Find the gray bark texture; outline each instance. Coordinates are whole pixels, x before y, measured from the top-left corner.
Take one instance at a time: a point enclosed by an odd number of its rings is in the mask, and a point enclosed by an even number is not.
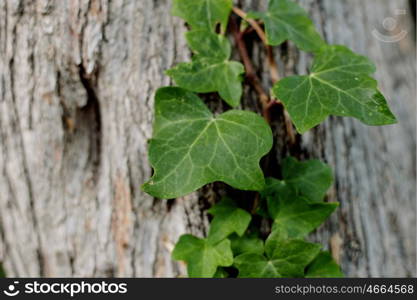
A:
[[[206,209],[229,189],[220,183],[212,184],[188,196],[173,200],[154,199],[139,188],[152,174],[147,158],[147,140],[152,136],[153,98],[156,88],[172,84],[163,71],[190,57],[184,38],[185,26],[182,20],[170,15],[171,0],[0,0],[0,258],[8,276],[177,277],[186,274],[184,264],[172,261],[170,253],[179,236],[186,232],[204,236],[208,225]],[[331,220],[312,235],[312,239],[323,243],[341,264],[347,277],[416,276],[416,222],[415,55],[414,23],[409,2],[404,0],[302,0],[324,37],[331,43],[344,44],[376,62],[380,87],[400,121],[396,126],[368,127],[350,118],[330,118],[323,124],[298,138],[296,149],[288,149],[279,110],[274,122],[275,144],[269,169],[277,169],[282,158],[290,153],[302,159],[319,158],[332,165],[336,181],[328,196],[328,201],[338,201],[342,204]],[[275,52],[282,76],[306,73],[312,56],[300,52],[289,42]],[[399,21],[398,27],[408,31],[408,35],[398,43],[386,43],[375,38],[371,30],[376,29],[383,33],[382,21],[392,15]],[[248,48],[266,88],[271,84],[263,49],[254,35],[247,40]],[[244,109],[259,110],[256,94],[247,86],[242,105]],[[238,4],[246,10],[264,8],[267,1],[241,0]],[[206,100],[215,109],[223,109],[215,98]],[[405,9],[407,14],[395,16],[396,9]]]

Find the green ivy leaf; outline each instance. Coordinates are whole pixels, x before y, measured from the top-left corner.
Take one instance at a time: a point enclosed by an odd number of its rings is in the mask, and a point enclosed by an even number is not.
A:
[[[190,46],[196,55],[193,57],[192,62],[186,63],[181,63],[166,72],[166,74],[173,78],[177,85],[185,89],[198,93],[218,92],[219,94],[230,106],[235,107],[239,105],[242,94],[242,75],[244,72],[244,68],[242,64],[238,62],[229,60],[231,53],[231,48],[230,43],[225,37],[203,30],[192,31],[187,34],[187,39]]]
[[[287,40],[292,40],[301,50],[312,51],[317,50],[325,44],[321,37],[317,32],[313,23],[303,8],[302,8],[295,2],[288,0],[270,0],[268,11],[264,13],[254,12],[249,13],[247,17],[263,20],[265,24],[267,40],[270,45],[277,46]]]
[[[321,249],[321,245],[307,242],[302,240],[287,240],[281,243],[271,258],[273,262],[279,273],[286,277],[303,277],[305,268],[317,255]]]
[[[172,12],[173,15],[183,18],[193,29],[203,29],[213,31],[217,24],[221,24],[223,33],[226,29],[230,13],[233,5],[232,0],[174,0]]]
[[[327,191],[332,184],[333,180],[332,170],[328,165],[318,160],[310,160],[302,162],[298,162],[294,157],[287,157],[282,164],[282,174],[285,181],[291,187],[300,195],[312,201],[317,202],[322,201]]]
[[[238,278],[275,278],[284,277],[277,268],[274,264],[274,262],[267,259],[264,255],[255,253],[245,253],[236,257],[234,261],[234,265],[239,271]]]
[[[230,242],[231,240],[231,245],[233,253],[236,256],[243,253],[252,253],[263,254],[264,252],[264,242],[259,238],[257,234],[246,234],[241,237],[237,235],[233,235],[229,237]]]
[[[339,204],[335,202],[330,203],[320,202],[312,202],[303,197],[296,194],[293,189],[288,186],[285,181],[280,181],[269,177],[266,182],[267,182],[268,195],[266,195],[268,206],[268,210],[271,217],[274,221],[274,228],[281,228],[285,230],[291,238],[302,238],[322,224],[334,211],[338,206]]]
[[[215,118],[199,97],[192,93],[179,88],[167,87],[158,90],[155,99],[155,112],[154,135],[149,144],[149,160],[154,169],[154,174],[150,180],[142,186],[144,191],[156,197],[163,198],[174,198],[186,195],[206,184],[217,181],[222,181],[237,189],[246,190],[263,190],[265,181],[259,162],[260,158],[269,152],[272,146],[272,136],[271,129],[263,119],[253,112],[232,110],[220,115]]]
[[[205,239],[200,239],[194,236],[186,234],[180,237],[173,251],[173,259],[185,261],[187,263],[188,277],[207,278],[211,278],[216,272],[218,266],[231,266],[233,263],[233,255],[230,246],[230,241],[226,239],[219,243],[214,245],[210,243]]]
[[[225,37],[221,35],[216,34],[206,30],[194,30],[186,33],[186,38],[189,46],[196,56],[209,57],[220,61],[224,61],[229,59],[231,55],[231,46],[229,40]]]
[[[218,92],[221,98],[225,100],[230,106],[235,107],[239,105],[242,94],[242,75],[244,72],[244,68],[242,64],[238,62],[226,60],[221,62],[217,59],[202,57],[195,57],[191,63],[181,63],[166,72],[167,75],[173,78],[177,85],[185,89],[198,93],[203,93]]]
[[[216,243],[226,238],[233,233],[235,233],[240,236],[242,236],[248,227],[252,217],[248,212],[238,207],[234,201],[229,198],[225,197],[223,200],[208,210],[208,214],[209,213],[214,216],[214,217],[210,225],[210,228],[208,236],[208,241],[211,243]]]
[[[384,97],[377,89],[377,81],[371,77],[375,70],[374,65],[365,57],[356,54],[344,46],[329,46],[321,49],[316,55],[310,75],[302,76],[293,76],[285,78],[278,82],[273,89],[274,95],[283,102],[293,121],[298,131],[302,133],[319,124],[329,115],[348,116],[356,118],[369,125],[379,125],[392,124],[396,122],[395,117],[390,110]]]
[[[340,267],[333,259],[331,255],[328,251],[323,251],[325,252],[321,252],[307,268],[305,277],[310,278],[337,278],[344,277],[344,274],[341,272]]]
[[[238,256],[234,259],[234,264],[239,271],[239,277],[244,278],[267,278],[290,277],[303,277],[305,267],[310,264],[313,259],[317,256],[320,251],[321,246],[319,244],[315,244],[296,239],[284,239],[278,235],[272,235],[267,241],[265,246],[266,250],[266,256],[264,255],[253,253],[245,253]]]
[[[265,242],[265,252],[267,257],[272,257],[277,248],[281,246],[289,237],[288,233],[284,228],[276,227],[277,228],[273,228],[272,232],[269,235]]]

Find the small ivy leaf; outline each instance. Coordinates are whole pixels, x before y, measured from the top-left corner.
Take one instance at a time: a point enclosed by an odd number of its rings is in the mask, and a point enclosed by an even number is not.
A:
[[[331,255],[328,251],[324,251],[319,254],[306,269],[306,273],[305,278],[340,278],[345,276],[340,269],[340,267],[333,259]]]
[[[221,35],[216,34],[206,30],[194,30],[186,33],[186,38],[189,46],[194,53],[196,55],[204,57],[210,57],[214,59],[218,59],[220,61],[224,61],[229,59],[231,55],[231,46],[229,40],[225,37]]]
[[[239,271],[239,278],[267,278],[290,277],[304,277],[304,270],[318,254],[320,251],[321,246],[319,244],[315,244],[295,239],[283,239],[278,235],[277,239],[268,240],[268,251],[266,256],[254,253],[245,253],[236,257],[234,261],[234,265]],[[276,244],[272,247],[273,242]]]
[[[239,273],[238,278],[278,278],[285,276],[279,272],[278,268],[274,265],[273,261],[268,260],[264,255],[255,253],[245,253],[235,257],[234,266],[238,269]]]
[[[320,226],[336,209],[340,205],[337,203],[309,203],[305,198],[296,198],[288,201],[285,203],[281,203],[283,207],[275,217],[274,220],[274,227],[283,227],[288,233],[290,237],[297,238],[305,237],[308,234]]]
[[[396,119],[390,110],[384,97],[377,89],[377,81],[371,77],[375,70],[374,65],[365,57],[356,54],[344,46],[328,46],[322,48],[316,55],[310,75],[302,76],[291,76],[283,79],[274,86],[273,92],[284,104],[298,131],[303,133],[319,124],[329,115],[344,116],[350,116],[358,119],[367,125],[383,125],[396,123]]]
[[[264,242],[259,238],[257,234],[245,234],[244,236],[240,237],[237,235],[233,235],[229,237],[230,242],[231,240],[231,245],[234,256],[236,256],[243,253],[250,253],[263,254],[264,252]]]
[[[207,238],[210,243],[214,244],[226,238],[233,233],[235,233],[240,236],[242,236],[248,227],[252,217],[248,212],[238,207],[234,201],[229,198],[226,197],[222,199],[223,200],[208,210],[208,214],[209,213],[214,216],[214,217],[210,225],[209,233]]]
[[[201,93],[217,92],[230,106],[234,107],[239,105],[242,94],[242,75],[245,69],[241,63],[229,60],[231,53],[231,46],[229,41],[225,37],[206,30],[194,30],[187,33],[186,37],[189,45],[195,54],[191,63],[181,63],[166,72],[176,82],[178,86],[194,92]]]
[[[154,135],[149,144],[149,160],[154,169],[154,174],[150,180],[142,186],[144,191],[158,198],[176,198],[190,193],[206,184],[217,181],[225,182],[235,188],[243,190],[263,190],[265,182],[263,173],[259,165],[260,159],[272,149],[272,131],[263,118],[252,112],[232,110],[222,114],[215,118],[199,97],[192,93],[179,88],[167,87],[158,90],[155,99],[155,112]]]
[[[302,162],[298,162],[294,157],[287,157],[282,164],[282,174],[286,183],[293,188],[300,195],[312,201],[317,202],[322,201],[327,191],[332,184],[333,180],[332,170],[328,165],[318,160],[310,160]]]
[[[276,227],[277,228],[273,228],[272,232],[269,235],[265,242],[265,252],[267,257],[272,257],[275,252],[279,246],[283,245],[281,244],[287,240],[288,240],[288,233],[284,228]]]
[[[227,59],[221,60],[217,57],[208,57],[196,55],[190,63],[181,63],[166,72],[167,75],[173,78],[177,85],[185,89],[198,93],[203,93],[218,92],[221,98],[225,100],[230,106],[235,107],[239,105],[242,94],[242,75],[245,71],[243,65],[240,63],[235,61],[231,61]]]
[[[295,198],[296,194],[295,190],[289,185],[285,181],[276,179],[269,176],[266,180],[265,188],[260,193],[262,199],[275,198],[281,197],[282,198]],[[272,206],[267,203],[266,208],[269,214],[265,217],[271,217],[271,218],[277,214],[280,206]]]
[[[211,244],[205,239],[200,239],[194,236],[188,234],[181,236],[174,249],[172,255],[174,260],[181,260],[187,263],[188,277],[205,278],[211,278],[216,273],[217,267],[222,266],[226,267],[232,265],[233,261],[233,256],[230,245],[230,241],[226,239],[215,245]]]
[[[304,9],[294,2],[289,0],[270,0],[269,3],[268,11],[264,13],[256,12],[250,12],[248,15],[249,18],[262,19],[265,24],[267,40],[270,45],[275,46],[282,44],[285,40],[292,40],[297,46],[299,48],[306,51],[313,51],[317,50],[325,44],[325,43],[315,28],[314,24],[307,14]]]
[[[222,32],[225,32],[227,26],[230,13],[233,5],[232,0],[174,0],[172,12],[173,15],[183,18],[193,29],[203,29],[213,31],[217,24],[221,24]]]
[[[318,254],[321,248],[321,245],[307,242],[302,240],[286,240],[280,243],[270,258],[274,263],[276,267],[281,274],[286,277],[303,277],[305,268]]]
[[[227,278],[229,277],[229,273],[224,269],[225,268],[219,267],[216,272],[213,276],[213,278]]]
[[[267,178],[267,186],[270,191],[269,196],[266,197],[268,205],[268,210],[272,219],[274,220],[274,229],[279,228],[285,230],[289,237],[294,238],[302,238],[322,224],[334,211],[338,206],[339,204],[335,202],[330,203],[320,202],[312,202],[303,197],[296,194],[293,189],[288,186],[286,182],[277,180],[272,178]],[[272,194],[271,189],[275,189]]]

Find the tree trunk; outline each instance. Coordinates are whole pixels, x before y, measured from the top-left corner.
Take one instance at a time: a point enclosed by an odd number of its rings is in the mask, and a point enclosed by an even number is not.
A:
[[[217,200],[226,188],[221,184],[212,184],[188,196],[172,201],[154,199],[140,190],[141,184],[151,176],[151,170],[147,158],[147,140],[152,136],[153,96],[157,88],[171,84],[164,71],[179,62],[190,58],[183,36],[186,28],[181,20],[170,15],[171,0],[36,0],[0,0],[0,257],[8,276],[112,276],[163,277],[184,276],[185,266],[171,260],[170,251],[180,235],[187,232],[202,236],[206,233],[208,221],[205,209]],[[342,203],[340,209],[312,238],[325,244],[339,260],[347,276],[415,276],[416,251],[415,184],[415,42],[412,31],[398,43],[383,43],[371,34],[373,28],[381,30],[383,18],[395,15],[395,8],[406,9],[408,14],[396,17],[402,21],[398,26],[410,31],[413,26],[411,12],[407,1],[371,0],[364,1],[302,0],[302,4],[309,10],[321,32],[329,42],[348,45],[356,51],[369,56],[377,65],[380,84],[400,122],[394,126],[367,127],[350,118],[333,118],[299,138],[296,150],[287,150],[278,111],[274,126],[276,142],[269,169],[274,169],[284,156],[290,154],[303,158],[317,157],[326,161],[333,167],[336,181],[328,199]],[[311,56],[298,52],[289,42],[275,51],[282,75],[305,73],[311,60]],[[270,78],[266,69],[262,46],[255,39],[247,41],[253,60],[260,70],[266,88],[270,88]],[[243,108],[257,110],[256,95],[247,87],[243,102]],[[267,1],[241,0],[240,4],[244,9],[264,7]],[[206,100],[212,104],[219,100]]]

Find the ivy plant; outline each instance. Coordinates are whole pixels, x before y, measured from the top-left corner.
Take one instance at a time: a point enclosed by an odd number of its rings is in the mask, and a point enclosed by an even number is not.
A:
[[[259,161],[272,150],[273,135],[269,124],[274,117],[270,107],[280,105],[290,143],[295,143],[294,127],[300,135],[322,123],[330,115],[355,118],[368,125],[386,125],[395,123],[396,119],[388,107],[387,101],[378,88],[377,81],[372,77],[376,70],[374,65],[368,58],[356,53],[344,46],[327,44],[318,32],[305,10],[292,0],[269,0],[267,12],[245,12],[234,6],[233,0],[173,0],[173,15],[180,17],[186,22],[190,30],[186,33],[186,40],[193,54],[190,62],[179,63],[166,72],[177,86],[160,88],[156,93],[153,137],[149,142],[149,159],[154,171],[153,176],[143,186],[144,191],[155,197],[166,199],[182,197],[210,183],[223,182],[236,190],[255,191],[253,205],[227,195],[207,211],[212,217],[207,237],[198,237],[188,234],[181,236],[173,251],[173,259],[186,262],[189,277],[339,277],[344,276],[332,255],[319,244],[308,242],[308,235],[324,223],[337,208],[339,203],[324,201],[333,181],[332,170],[328,165],[318,160],[300,161],[294,157],[284,158],[280,166],[280,178],[265,177]],[[281,79],[271,47],[280,45],[285,42],[293,42],[300,50],[311,52],[314,58],[309,74],[290,76]],[[244,38],[251,28],[257,33],[265,48],[272,81],[269,93],[265,91],[251,61]],[[263,116],[253,112],[239,109],[243,91],[243,80],[246,72],[247,81],[258,94]],[[215,93],[231,108],[221,114],[213,114],[198,94]],[[233,48],[228,36],[232,36],[243,63],[232,60]],[[260,220],[270,225],[269,229],[259,228]],[[236,20],[238,16],[242,19],[240,26]],[[229,25],[232,12],[236,15]]]
[[[324,183],[320,175],[315,177],[308,172],[309,167],[317,165],[318,161],[314,160],[299,162],[290,156],[283,164],[283,174],[290,174],[294,171],[293,166],[303,166],[297,170],[297,181],[292,176],[284,179],[267,178],[265,188],[261,191],[260,196],[266,207],[266,217],[272,222],[272,229],[265,241],[254,227],[256,223],[257,214],[252,215],[247,211],[238,207],[237,203],[229,198],[224,198],[208,211],[215,216],[212,220],[207,239],[200,239],[186,235],[182,236],[175,247],[173,254],[174,259],[183,260],[187,262],[190,277],[227,277],[237,273],[239,277],[340,277],[342,274],[337,264],[327,252],[321,250],[321,245],[306,241],[308,234],[320,226],[339,205],[335,202],[324,202],[323,198],[311,200],[303,196],[304,182],[310,181],[312,190],[321,191],[325,185],[328,189],[332,182],[332,176]],[[233,258],[227,262],[211,258],[215,249],[222,249],[221,255],[217,250],[216,254],[227,259],[232,252]],[[325,169],[329,170],[327,165],[320,163],[318,175]],[[204,264],[208,267],[199,273],[195,271]],[[196,249],[197,242],[200,248],[194,251],[189,249]]]

